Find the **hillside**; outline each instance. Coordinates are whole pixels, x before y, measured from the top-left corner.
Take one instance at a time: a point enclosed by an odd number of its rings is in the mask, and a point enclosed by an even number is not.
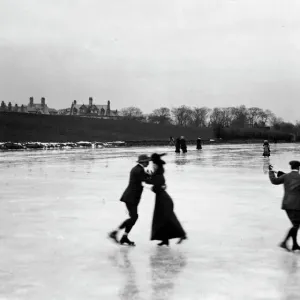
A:
[[[214,138],[213,130],[209,128],[187,128],[170,125],[161,125],[145,123],[141,123],[137,121],[129,120],[112,120],[85,118],[76,116],[50,115],[38,115],[19,113],[12,113],[0,112],[0,141],[3,142],[7,141],[18,142],[34,141],[47,142],[67,142],[90,141],[143,140],[168,140],[170,136],[176,137],[183,135],[188,140],[196,140],[199,135],[203,139]]]

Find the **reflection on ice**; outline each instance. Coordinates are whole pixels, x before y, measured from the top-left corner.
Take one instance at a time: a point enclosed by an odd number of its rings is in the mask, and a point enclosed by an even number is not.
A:
[[[186,265],[186,259],[183,253],[169,248],[157,248],[154,254],[150,258],[150,262],[152,277],[152,300],[167,300],[173,298],[174,287],[176,283],[180,284],[180,280],[178,280],[177,276],[183,269]]]
[[[118,294],[121,300],[134,299],[132,300],[139,299],[140,295],[139,294],[139,290],[137,286],[137,275],[129,256],[129,252],[134,248],[123,246],[113,252],[113,255],[109,256],[113,264],[119,271],[122,275],[123,279],[123,283],[119,289]]]
[[[176,250],[162,247],[158,247],[150,251],[149,255],[144,256],[145,263],[149,263],[149,266],[144,270],[137,270],[146,272],[150,268],[149,278],[151,290],[151,300],[164,300],[173,299],[173,295],[175,286],[180,283],[180,277],[178,277],[179,273],[186,267],[186,257],[183,251]],[[138,283],[140,279],[135,268],[134,258],[137,254],[134,248],[124,246],[114,250],[108,257],[113,266],[122,277],[122,282],[117,288],[118,292],[117,293],[120,300],[138,299],[142,299],[143,292],[139,290]]]
[[[270,162],[270,158],[269,157],[265,157],[263,161],[263,172],[264,174],[268,174]]]
[[[281,298],[282,299],[284,300],[299,299],[299,285],[300,279],[299,260],[299,256],[293,255],[289,255],[291,256],[283,257],[280,267],[284,270],[284,277],[281,284],[280,289],[282,291]]]

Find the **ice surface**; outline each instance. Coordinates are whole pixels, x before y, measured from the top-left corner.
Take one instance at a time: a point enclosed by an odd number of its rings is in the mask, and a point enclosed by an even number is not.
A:
[[[57,300],[97,299],[101,300],[130,299],[168,300],[203,299],[281,299],[300,299],[300,255],[283,252],[277,245],[290,225],[286,215],[280,209],[283,187],[271,185],[266,172],[270,161],[276,169],[288,171],[288,161],[299,158],[300,145],[295,144],[271,144],[271,158],[262,158],[262,145],[204,145],[203,150],[197,151],[190,146],[187,154],[175,154],[173,147],[94,149],[0,152],[0,299]],[[139,219],[129,237],[137,243],[135,249],[116,245],[106,238],[108,233],[127,217],[125,206],[119,199],[128,181],[128,174],[140,153],[168,152],[166,158],[166,175],[168,190],[175,203],[175,211],[188,234],[188,240],[179,246],[172,239],[170,248],[160,248],[149,240],[154,198],[154,194],[146,186],[139,209]]]

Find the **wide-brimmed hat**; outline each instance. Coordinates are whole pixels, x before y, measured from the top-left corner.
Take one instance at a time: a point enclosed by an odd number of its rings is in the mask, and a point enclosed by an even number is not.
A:
[[[162,165],[165,164],[165,161],[162,160],[161,157],[166,155],[166,153],[161,154],[153,153],[151,156],[151,161],[156,164],[158,165]]]
[[[151,160],[149,156],[145,154],[141,154],[143,155],[139,155],[138,158],[137,162],[139,163],[144,162],[149,162]]]
[[[295,160],[291,161],[289,163],[292,169],[295,168],[299,168],[300,166],[300,162]]]

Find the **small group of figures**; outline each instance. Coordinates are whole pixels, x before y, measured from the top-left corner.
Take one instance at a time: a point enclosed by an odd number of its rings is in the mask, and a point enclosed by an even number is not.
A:
[[[181,136],[181,137],[176,138],[175,143],[175,153],[180,153],[180,149],[182,152],[182,153],[186,153],[187,152],[187,148],[186,141],[184,137],[185,136]]]
[[[263,144],[263,156],[265,157],[269,157],[271,152],[270,150],[270,146],[268,140],[265,140]]]
[[[138,207],[143,190],[143,182],[152,186],[152,190],[155,194],[155,204],[152,223],[151,240],[160,240],[159,246],[169,246],[169,240],[171,239],[178,238],[178,245],[188,238],[174,211],[174,205],[172,199],[166,190],[166,181],[164,175],[164,167],[165,161],[160,158],[166,154],[161,154],[153,153],[150,158],[148,155],[140,155],[138,158],[137,164],[130,172],[129,183],[122,196],[120,201],[125,203],[127,209],[130,217],[123,222],[119,227],[109,233],[109,238],[115,242],[122,245],[135,246],[135,243],[128,238],[129,233],[135,224],[138,218]],[[152,160],[153,172],[147,172],[145,169]],[[124,233],[119,241],[118,237],[118,233],[124,229]]]
[[[279,245],[282,248],[287,251],[299,251],[300,247],[297,241],[297,234],[299,229],[300,223],[300,176],[299,172],[300,168],[300,161],[290,161],[291,173],[285,173],[281,171],[274,171],[272,165],[269,165],[269,177],[272,184],[277,185],[284,184],[284,194],[281,208],[286,211],[286,213],[292,225],[284,239]],[[288,246],[288,242],[291,238],[293,243],[291,250]],[[277,174],[277,177],[274,175]]]
[[[170,140],[170,144],[174,144],[175,146],[175,153],[180,153],[181,150],[183,154],[187,152],[187,148],[186,141],[184,137],[184,136],[179,137],[174,141],[173,137],[171,135]],[[200,137],[198,137],[196,143],[196,149],[198,150],[202,149],[202,141]]]

